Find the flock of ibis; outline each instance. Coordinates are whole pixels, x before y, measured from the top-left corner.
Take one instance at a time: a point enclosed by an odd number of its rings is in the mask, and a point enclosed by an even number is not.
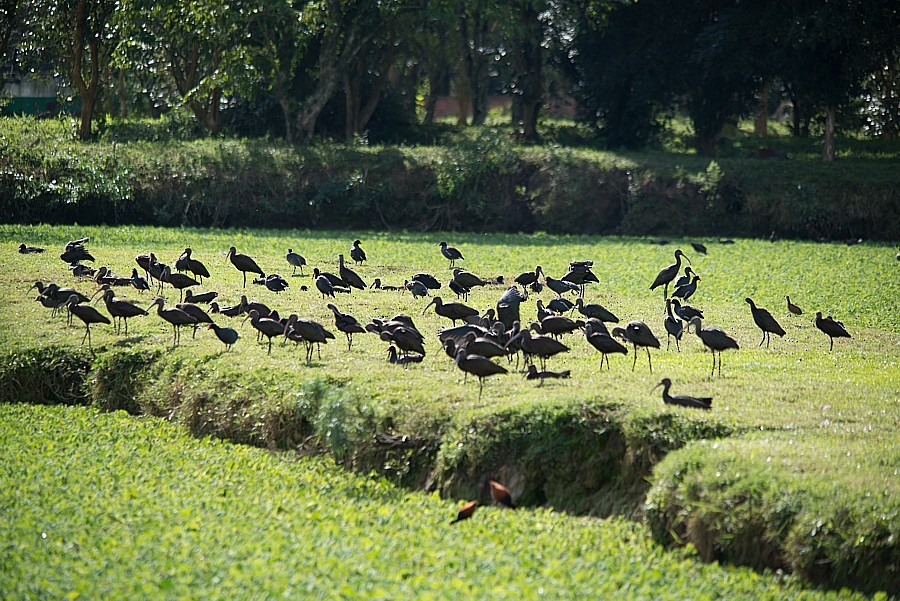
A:
[[[446,286],[457,300],[447,300],[436,292],[444,287],[438,278],[426,273],[416,273],[397,286],[386,285],[376,277],[370,286],[338,253],[336,274],[317,267],[312,270],[312,283],[334,317],[334,328],[346,337],[348,351],[352,349],[354,335],[374,334],[387,344],[387,362],[407,366],[424,361],[427,340],[410,315],[400,314],[389,319],[373,318],[366,324],[339,309],[336,295],[371,290],[410,292],[413,299],[431,297],[420,313],[433,312],[451,323],[437,333],[440,346],[459,370],[478,379],[480,397],[486,378],[520,369],[527,379],[538,381],[571,378],[571,370],[549,371],[548,360],[572,348],[561,338],[581,331],[588,345],[600,354],[609,371],[609,355],[633,353],[632,370],[636,369],[640,348],[646,351],[649,370],[653,371],[651,349],[661,349],[661,343],[648,324],[635,320],[608,329],[607,324],[619,324],[619,317],[600,304],[584,302],[586,286],[599,282],[591,261],[572,261],[566,274],[556,280],[538,266],[515,277],[511,286],[504,286],[503,277],[483,278],[456,265],[466,259],[459,249],[441,241],[440,251],[453,275]],[[149,315],[152,310],[172,327],[172,347],[181,343],[181,328],[189,325],[193,339],[199,326],[212,331],[228,351],[241,337],[238,329],[223,324],[222,319],[243,316],[242,325],[248,322],[271,355],[274,341],[304,343],[307,363],[335,336],[325,325],[291,312],[286,317],[259,300],[249,300],[245,293],[234,305],[220,304],[218,291],[194,291],[211,273],[188,245],[171,266],[160,261],[154,253],[137,255],[130,276],[118,276],[107,267],[93,268],[83,263],[95,261],[84,238],[69,242],[59,257],[78,278],[90,278],[98,287],[91,297],[70,287],[36,281],[37,300],[54,314],[66,309],[69,321],[77,317],[86,327],[82,343],[91,346],[91,325],[114,324],[115,331],[128,335],[128,320]],[[672,263],[660,270],[648,289],[663,288],[664,307],[662,324],[667,334],[667,351],[673,339],[679,353],[684,333],[694,333],[712,356],[711,377],[722,372],[722,352],[740,347],[735,339],[721,328],[703,325],[704,311],[687,304],[702,280],[689,264],[681,274],[682,261],[692,262],[679,248]],[[247,273],[254,275],[252,282],[277,294],[291,286],[287,278],[275,273],[266,274],[254,258],[230,246],[226,256],[247,288]],[[762,334],[759,344],[770,348],[772,334],[783,337],[786,333],[773,314],[747,297],[751,318]],[[495,305],[483,312],[467,304],[470,292],[477,287],[500,287],[504,289]],[[835,338],[851,337],[842,322],[816,312],[815,326],[829,338],[832,351]],[[711,399],[669,394],[671,380],[662,379],[664,403],[710,409]],[[540,294],[546,286],[555,296],[545,304],[540,297],[536,301],[537,320],[522,320],[520,307],[533,294]],[[117,296],[116,287],[130,287],[141,293],[155,289],[155,296],[147,307]],[[305,258],[289,247],[284,257],[294,276],[308,264]],[[360,240],[354,240],[348,252],[356,268],[368,260]],[[166,285],[178,291],[179,302],[167,307],[164,292]],[[787,313],[801,316],[802,310],[785,295]],[[21,244],[18,252],[37,255],[45,249]],[[106,315],[93,305],[102,299]],[[695,251],[706,253],[702,245],[694,244]]]

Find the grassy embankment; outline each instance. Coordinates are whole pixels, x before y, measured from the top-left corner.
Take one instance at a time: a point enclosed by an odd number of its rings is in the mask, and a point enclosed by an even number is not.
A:
[[[508,482],[521,502],[596,514],[644,512],[659,540],[693,541],[705,557],[795,570],[816,581],[871,590],[896,588],[898,426],[898,281],[893,249],[884,245],[847,246],[743,240],[732,246],[711,243],[708,257],[687,251],[703,281],[692,302],[707,311],[707,324],[721,326],[737,338],[743,349],[725,354],[722,378],[709,378],[710,358],[694,335],[686,336],[682,352],[654,350],[654,374],[648,373],[644,351],[632,373],[629,357],[612,357],[612,370],[600,372],[598,355],[577,335],[564,339],[573,352],[550,361],[550,369],[573,369],[573,379],[537,387],[515,373],[488,381],[480,400],[474,380],[463,386],[459,372],[437,347],[435,334],[446,322],[406,294],[370,291],[337,298],[338,306],[365,321],[402,312],[413,315],[427,338],[428,356],[424,364],[406,370],[386,364],[385,344],[371,335],[358,337],[351,352],[338,339],[308,366],[297,349],[277,343],[269,357],[247,324],[234,351],[227,354],[205,330],[172,350],[170,328],[154,315],[131,320],[128,339],[106,326],[93,329],[95,357],[77,347],[84,330],[69,330],[24,292],[37,279],[75,284],[56,255],[66,240],[89,234],[97,262],[128,273],[134,254],[150,251],[171,262],[188,243],[213,274],[210,284],[227,304],[238,301],[240,277],[223,258],[229,244],[257,258],[264,270],[290,273],[282,255],[289,245],[323,269],[336,270],[335,258],[358,235],[371,259],[358,273],[396,285],[415,272],[428,271],[447,278],[448,269],[436,246],[442,235],[44,227],[2,227],[3,285],[0,342],[11,357],[0,374],[11,401],[60,397],[164,417],[187,424],[191,431],[274,448],[326,447],[344,464],[363,471],[376,469],[410,485],[436,487],[457,497],[485,497],[484,480],[493,476]],[[572,259],[592,259],[602,284],[588,289],[588,300],[602,303],[625,321],[641,318],[662,334],[662,293],[646,289],[659,269],[670,262],[675,245],[659,247],[638,239],[499,235],[453,235],[470,269],[484,276],[512,276],[539,263],[557,278]],[[246,291],[276,308],[331,323],[325,300],[298,289],[311,278],[298,276],[281,296],[253,286]],[[755,348],[760,338],[742,298],[749,295],[773,312],[789,332],[768,350]],[[663,377],[673,378],[675,391],[715,397],[710,413],[665,407],[651,388]],[[827,353],[827,338],[812,326],[812,314],[817,308],[844,320],[855,336]],[[475,291],[469,304],[483,310],[495,304],[503,287]],[[48,245],[50,253],[23,258],[14,252],[18,241]],[[802,318],[791,317],[782,309],[784,292],[808,311]],[[648,469],[669,452],[669,456],[649,479],[655,485],[645,507],[641,507]],[[534,317],[531,301],[523,306],[523,320]]]

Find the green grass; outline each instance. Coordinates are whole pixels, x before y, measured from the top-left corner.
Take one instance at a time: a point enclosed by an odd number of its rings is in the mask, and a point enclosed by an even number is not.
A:
[[[299,459],[221,442],[188,438],[183,431],[156,419],[132,419],[94,410],[0,405],[0,510],[5,517],[0,524],[0,587],[9,598],[171,598],[248,599],[271,598],[553,598],[706,599],[842,599],[861,598],[848,592],[825,593],[802,589],[796,580],[695,561],[689,552],[669,553],[649,541],[641,526],[621,519],[578,519],[547,510],[510,511],[491,507],[479,508],[472,520],[450,525],[458,504],[429,495],[404,492],[381,480],[353,476],[320,458]]]
[[[685,239],[661,246],[640,238],[563,236],[175,229],[120,227],[0,226],[0,346],[22,360],[71,349],[77,357],[58,361],[63,376],[81,361],[92,367],[87,398],[103,406],[129,408],[183,422],[192,432],[277,448],[303,447],[311,436],[349,466],[395,474],[412,486],[431,484],[460,497],[482,495],[484,479],[493,475],[514,482],[524,501],[602,515],[629,505],[609,490],[602,502],[592,494],[629,469],[640,479],[663,456],[693,440],[729,435],[746,464],[740,473],[757,473],[745,434],[754,432],[803,442],[803,471],[828,474],[829,482],[848,482],[840,502],[863,492],[854,481],[892,482],[900,419],[900,319],[896,248],[886,244],[843,245],[782,241],[739,240],[732,246],[701,238],[710,250],[706,257],[691,251]],[[339,336],[308,366],[299,350],[276,342],[269,357],[248,324],[238,327],[243,337],[229,354],[210,332],[185,333],[180,347],[171,349],[171,328],[154,315],[131,320],[129,338],[115,334],[110,326],[92,328],[95,357],[78,351],[83,329],[67,329],[62,318],[54,319],[25,291],[37,279],[71,285],[91,294],[94,284],[74,281],[57,256],[67,240],[87,235],[98,262],[124,274],[130,272],[135,254],[151,251],[171,263],[188,244],[213,273],[207,289],[219,290],[222,304],[234,304],[242,293],[240,275],[224,258],[230,244],[255,257],[266,272],[291,273],[283,255],[290,246],[322,269],[337,271],[336,259],[358,236],[371,259],[356,271],[369,283],[375,277],[395,286],[416,272],[428,271],[446,282],[451,275],[437,245],[444,238],[463,251],[465,267],[485,277],[504,275],[507,280],[537,264],[558,278],[572,259],[592,259],[601,284],[588,287],[586,300],[603,304],[623,320],[642,319],[660,336],[662,329],[662,292],[647,290],[658,270],[671,262],[674,248],[684,248],[703,280],[691,303],[706,310],[706,325],[721,326],[738,340],[742,349],[725,353],[722,377],[710,377],[710,357],[693,334],[685,336],[681,351],[653,351],[653,374],[648,371],[646,352],[639,352],[637,370],[631,370],[632,355],[611,357],[612,370],[600,370],[598,354],[577,335],[564,338],[572,352],[550,360],[550,369],[572,369],[572,379],[537,387],[516,373],[488,380],[480,399],[474,378],[467,383],[438,346],[435,333],[450,322],[423,310],[427,301],[394,292],[365,291],[337,297],[337,305],[362,321],[406,312],[426,335],[427,359],[408,370],[387,364],[385,343],[371,335],[357,336],[349,353]],[[280,310],[334,324],[325,303],[314,291],[300,291],[312,278],[297,276],[283,295],[249,284],[246,293]],[[771,311],[788,331],[769,348],[756,348],[760,337],[743,300],[747,295]],[[715,397],[710,413],[664,406],[653,387],[663,376],[673,379],[675,392]],[[812,323],[816,309],[843,320],[854,337],[836,341],[834,352],[828,352],[828,340]],[[370,448],[375,434],[409,435],[421,445],[388,452]],[[839,453],[859,448],[871,449],[872,462],[834,465],[828,454],[812,452],[819,447]],[[828,488],[803,479],[798,505],[829,504]],[[494,305],[505,287],[478,289],[468,303],[482,311]],[[19,242],[48,246],[45,255],[22,256],[14,252]],[[597,433],[618,447],[607,459],[594,446]],[[789,315],[784,307],[784,293],[807,311],[801,318]],[[675,513],[695,507],[675,500],[659,501]],[[521,307],[524,321],[535,317],[531,299]],[[6,364],[0,376],[19,378],[22,374]],[[895,537],[900,530],[895,512],[887,525]],[[842,587],[847,579],[815,578]],[[900,494],[892,493],[888,507],[895,511]],[[795,472],[785,467],[779,471],[791,483]],[[122,290],[123,297],[138,298],[134,290]]]

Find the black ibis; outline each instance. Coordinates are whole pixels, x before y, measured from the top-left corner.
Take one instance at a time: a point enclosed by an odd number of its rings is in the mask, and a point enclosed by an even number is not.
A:
[[[352,246],[349,252],[351,258],[356,265],[363,265],[361,264],[368,259],[365,252],[361,246],[361,241],[357,239],[352,244]]]
[[[410,280],[419,282],[426,288],[432,290],[436,290],[441,288],[441,283],[433,276],[429,274],[425,273],[418,273],[412,276]]]
[[[476,275],[461,268],[453,268],[453,281],[462,286],[469,289],[479,286],[484,286],[488,282],[484,280]]]
[[[455,265],[456,260],[464,260],[464,258],[460,251],[454,247],[448,245],[446,241],[443,241],[439,243],[441,250],[442,255],[449,260],[449,265],[452,269]]]
[[[612,336],[621,338],[631,343],[634,347],[633,372],[635,368],[637,357],[637,349],[639,346],[645,348],[647,352],[650,371],[652,374],[652,362],[649,348],[660,348],[660,343],[651,330],[644,322],[638,321],[632,321],[627,324],[625,328],[619,327],[615,327],[612,331]]]
[[[404,290],[409,290],[414,298],[423,297],[428,295],[428,288],[425,284],[418,280],[405,280],[403,286]]]
[[[512,500],[511,491],[505,486],[494,480],[489,480],[488,485],[489,483],[492,498],[495,502],[514,510],[516,506]]]
[[[252,325],[258,332],[258,337],[265,336],[268,340],[268,345],[267,354],[271,354],[272,337],[284,334],[285,330],[285,326],[278,321],[267,317],[262,317],[255,309],[251,309],[244,321],[250,320]]]
[[[787,304],[787,309],[791,314],[798,315],[802,315],[803,311],[798,305],[794,305],[787,294],[785,297]]]
[[[95,277],[97,271],[95,268],[78,263],[69,266],[69,270],[71,271],[73,276],[77,278],[91,278]]]
[[[219,340],[226,345],[226,350],[230,350],[239,338],[239,334],[234,328],[219,326],[213,322],[208,325],[208,329],[212,329]]]
[[[128,332],[127,325],[127,319],[141,315],[149,315],[146,310],[126,300],[122,299],[116,298],[112,289],[106,289],[103,294],[102,298],[110,315],[116,320],[116,332],[120,330],[119,320],[123,321],[125,326],[125,336]]]
[[[319,276],[323,276],[328,279],[332,286],[336,288],[336,289],[341,288],[345,289],[349,288],[349,284],[342,279],[337,275],[333,273],[319,270],[319,268],[313,268],[313,278],[318,278]]]
[[[829,351],[833,350],[833,339],[843,337],[851,338],[851,336],[846,329],[841,321],[836,320],[829,316],[823,318],[821,312],[817,312],[815,322],[816,327],[830,337],[830,346]]]
[[[541,363],[541,369],[546,371],[546,362],[547,358],[560,353],[569,351],[569,347],[555,339],[548,336],[541,335],[532,337],[529,329],[522,329],[519,333],[514,336],[507,342],[506,347],[509,349],[518,341],[523,353],[529,357],[533,356],[537,356]]]
[[[306,359],[307,363],[311,362],[314,346],[318,353],[319,359],[321,359],[321,344],[327,344],[328,339],[335,339],[334,334],[328,330],[321,324],[313,320],[305,318],[300,318],[295,314],[291,314],[283,330],[286,339],[290,339],[296,342],[303,341],[306,346]]]
[[[704,316],[702,311],[690,305],[682,305],[677,298],[672,298],[671,302],[674,312],[678,316],[684,321],[688,322],[695,317],[700,317],[702,320]]]
[[[470,373],[476,376],[479,381],[479,399],[483,390],[483,384],[484,378],[494,375],[509,373],[506,369],[490,360],[485,357],[473,354],[469,354],[465,348],[458,348],[455,361],[456,366],[466,374],[466,377]]]
[[[179,290],[179,300],[183,299],[183,290],[189,287],[199,285],[198,281],[184,274],[171,272],[171,268],[167,265],[165,265],[160,279],[175,288]]]
[[[389,329],[385,329],[380,332],[380,337],[383,341],[394,343],[404,356],[412,352],[424,356],[426,353],[422,336],[415,328],[404,325],[398,325]]]
[[[148,311],[156,305],[158,315],[173,326],[173,346],[177,346],[180,336],[180,328],[184,325],[193,325],[197,323],[195,318],[182,310],[175,308],[164,308],[164,299],[157,296],[148,308]]]
[[[265,277],[265,273],[263,271],[251,257],[245,254],[237,253],[236,247],[232,246],[229,249],[227,256],[230,261],[235,268],[243,273],[243,287],[246,287],[246,276],[247,272],[255,273],[261,276]]]
[[[149,283],[145,277],[138,275],[137,268],[133,268],[130,281],[131,285],[140,292],[143,293],[143,291],[150,289]]]
[[[555,314],[545,307],[541,299],[537,299],[536,302],[537,317],[540,322],[545,318]]]
[[[197,326],[202,323],[211,324],[212,320],[208,314],[204,310],[194,303],[186,302],[175,304],[176,308],[181,310],[195,318],[196,322],[193,327],[192,338],[195,338]]]
[[[380,278],[374,278],[373,282],[370,286],[370,289],[390,291],[404,290],[405,289],[401,286],[390,285],[382,284]]]
[[[131,284],[131,277],[126,278],[118,275],[113,272],[106,266],[100,266],[97,270],[93,278],[95,282],[101,285],[118,286],[126,286]]]
[[[694,397],[686,395],[670,395],[669,392],[672,382],[669,378],[663,378],[653,389],[651,393],[661,386],[663,387],[662,399],[665,404],[696,408],[708,410],[711,409],[712,397]]]
[[[254,308],[261,316],[268,316],[272,311],[267,305],[257,300],[249,301],[246,295],[241,295],[240,302],[240,313],[247,313]]]
[[[412,363],[420,363],[424,360],[424,355],[406,355],[400,356],[395,346],[391,345],[388,349],[388,357],[389,363],[393,364],[406,365]]]
[[[661,285],[664,285],[664,298],[668,298],[668,294],[667,290],[670,282],[675,279],[679,272],[681,267],[681,259],[683,258],[690,263],[690,259],[679,249],[674,252],[675,261],[676,262],[664,268],[659,272],[650,288],[652,290]]]
[[[770,313],[769,311],[764,308],[757,307],[752,299],[748,297],[744,300],[749,304],[754,322],[763,332],[763,337],[758,346],[762,346],[764,341],[769,349],[770,334],[774,333],[782,338],[785,334],[785,331]]]
[[[68,287],[60,287],[56,284],[52,282],[45,285],[42,281],[37,281],[27,290],[37,289],[39,294],[50,298],[55,301],[61,306],[69,300],[70,296],[75,295],[79,303],[90,301],[88,297],[72,288]]]
[[[288,263],[293,267],[292,276],[296,275],[296,271],[299,266],[301,271],[301,275],[303,275],[303,268],[307,263],[305,258],[298,253],[294,252],[292,248],[288,248],[287,252],[285,257]]]
[[[525,272],[518,275],[514,281],[522,286],[523,292],[527,292],[526,287],[539,282],[539,278],[543,275],[541,266],[537,265],[533,271]]]
[[[678,288],[685,285],[690,283],[691,279],[691,274],[695,274],[690,266],[686,266],[683,275],[679,276],[674,282],[674,287]]]
[[[431,301],[423,310],[422,315],[431,305],[435,305],[435,313],[443,317],[451,319],[455,326],[456,320],[464,320],[467,316],[480,315],[477,310],[461,303],[451,302],[445,304],[440,296],[434,296]]]
[[[348,314],[340,312],[338,308],[332,303],[328,303],[328,307],[334,315],[336,328],[347,336],[348,344],[348,351],[352,346],[352,337],[354,333],[365,333],[366,331],[356,318]]]
[[[322,294],[323,300],[327,297],[335,298],[333,285],[329,279],[323,275],[317,275],[315,278],[315,283],[317,290]]]
[[[462,506],[458,511],[456,518],[450,522],[452,524],[471,518],[475,511],[478,506],[478,501],[470,501]]]
[[[357,274],[351,269],[345,266],[344,261],[344,255],[339,253],[339,274],[341,279],[350,287],[365,290],[367,286],[358,274]]]
[[[545,281],[548,288],[549,288],[559,296],[568,292],[579,292],[581,287],[577,284],[559,279],[552,278],[551,276],[545,276]]]
[[[230,317],[236,317],[244,312],[240,304],[226,307],[220,307],[216,301],[211,301],[210,304],[211,312],[214,314],[221,314]]]
[[[204,277],[210,278],[209,271],[202,262],[192,257],[192,248],[186,247],[181,256],[176,260],[175,265],[176,269],[180,271],[189,271],[199,278],[200,283],[202,283]]]
[[[497,319],[501,321],[506,328],[511,328],[515,322],[520,321],[520,308],[521,302],[525,300],[525,295],[518,290],[515,286],[511,286],[501,297],[496,305]]]
[[[696,242],[691,242],[690,244],[695,251],[699,253],[704,255],[707,254],[707,248],[704,244]]]
[[[579,295],[583,297],[586,284],[592,282],[599,282],[599,280],[591,270],[593,263],[592,261],[576,261],[570,263],[569,270],[561,279],[561,280],[575,284],[579,287]]]
[[[537,379],[541,381],[539,385],[543,385],[543,381],[546,379],[563,379],[571,377],[571,370],[564,370],[560,372],[556,372],[547,370],[539,371],[535,365],[532,364],[528,366],[525,376],[527,380],[533,380]]]
[[[570,312],[576,305],[569,300],[562,297],[556,297],[548,301],[547,308],[554,313],[561,314]]]
[[[28,246],[22,242],[17,249],[20,254],[34,254],[41,253],[45,252],[45,249],[40,247]]]
[[[287,289],[289,285],[286,279],[282,276],[278,274],[269,274],[265,278],[261,277],[252,279],[253,284],[265,286],[269,290],[276,293],[279,293]]]
[[[557,338],[563,334],[570,333],[585,326],[582,320],[576,321],[564,316],[556,315],[550,315],[541,320],[539,324],[541,331],[538,333],[549,335]]]
[[[701,279],[700,275],[695,274],[689,283],[679,287],[676,287],[673,293],[673,297],[677,297],[686,301],[696,292],[697,284]]]
[[[717,352],[719,355],[719,374],[721,377],[721,355],[722,351],[730,349],[739,349],[739,345],[734,339],[719,328],[713,327],[702,327],[702,322],[700,317],[694,317],[689,321],[688,328],[692,325],[695,327],[695,332],[702,342],[711,352],[713,356],[713,368],[711,372],[711,377],[715,371],[716,362],[715,357]]]
[[[501,356],[505,356],[509,354],[508,350],[503,346],[492,340],[482,336],[478,336],[476,332],[470,331],[464,337],[460,346],[464,347],[469,354],[473,354],[485,357],[489,359]]]
[[[455,280],[451,279],[448,284],[448,287],[457,295],[457,299],[466,301],[471,291],[471,289],[461,285]]]
[[[619,323],[618,317],[601,305],[592,303],[590,304],[584,304],[583,299],[579,297],[575,302],[575,306],[581,314],[589,318],[593,317],[603,322]]]
[[[188,288],[184,293],[184,302],[199,304],[207,303],[208,304],[215,300],[218,296],[218,292],[213,291],[209,291],[202,293],[195,294]]]
[[[83,344],[86,338],[91,348],[90,324],[97,323],[111,324],[110,320],[96,309],[90,305],[80,304],[79,296],[72,294],[66,303],[69,313],[80,319],[86,325],[86,333],[81,344]]]
[[[683,321],[674,315],[672,311],[672,304],[670,299],[666,299],[666,311],[667,315],[664,322],[664,326],[667,333],[667,350],[669,349],[671,338],[674,337],[676,341],[676,348],[680,353],[680,340],[682,337],[684,329],[684,325]]]
[[[618,353],[625,355],[628,353],[627,348],[613,338],[607,332],[597,332],[594,327],[590,319],[585,326],[585,335],[588,343],[601,353],[601,370],[605,359],[608,370],[610,369],[608,355]],[[598,322],[601,326],[603,322]]]
[[[94,257],[82,246],[75,246],[71,248],[67,248],[64,252],[60,254],[60,259],[71,265],[84,261],[95,261]]]

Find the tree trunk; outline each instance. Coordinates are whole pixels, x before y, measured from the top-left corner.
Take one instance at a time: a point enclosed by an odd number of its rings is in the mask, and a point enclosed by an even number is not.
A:
[[[471,105],[471,94],[469,73],[469,69],[467,65],[468,57],[464,56],[458,70],[457,89],[457,96],[458,110],[457,125],[464,126],[468,123],[468,116]]]
[[[833,162],[835,159],[835,132],[836,110],[834,106],[829,106],[824,109],[826,117],[822,153],[822,159],[826,162]]]
[[[543,34],[538,11],[533,2],[526,2],[519,13],[521,34],[518,38],[513,58],[517,74],[515,82],[516,87],[513,99],[512,124],[518,131],[519,136],[524,140],[533,142],[538,141],[537,126],[540,108],[543,102],[542,57],[541,45]]]
[[[754,124],[754,135],[760,137],[764,137],[768,135],[768,110],[769,88],[771,85],[771,80],[765,80],[759,92],[756,117]]]
[[[92,122],[98,95],[101,66],[100,61],[100,48],[98,40],[88,34],[88,4],[86,0],[80,0],[76,6],[74,18],[74,34],[70,57],[71,65],[70,74],[73,84],[78,91],[82,102],[79,136],[82,141],[86,141],[91,138]],[[85,78],[85,60],[89,61],[87,78]]]

